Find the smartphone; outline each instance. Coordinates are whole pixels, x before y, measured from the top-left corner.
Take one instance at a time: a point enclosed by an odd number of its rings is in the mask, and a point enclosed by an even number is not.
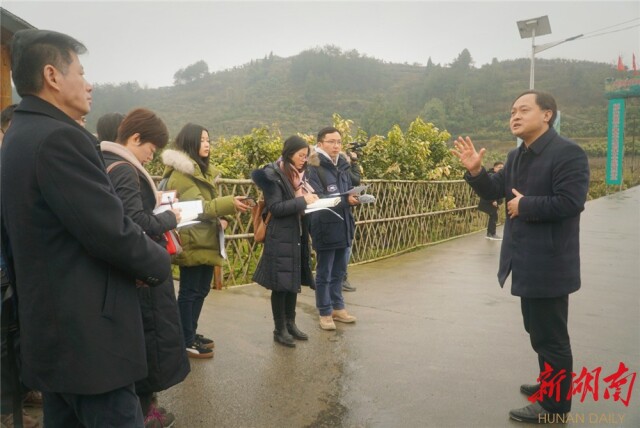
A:
[[[255,206],[256,204],[256,202],[254,198],[250,196],[247,196],[241,199],[241,201],[247,205],[248,205],[251,207]]]

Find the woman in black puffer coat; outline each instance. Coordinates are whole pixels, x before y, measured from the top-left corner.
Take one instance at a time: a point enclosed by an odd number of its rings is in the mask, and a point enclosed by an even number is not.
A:
[[[281,159],[251,173],[252,179],[263,192],[267,211],[272,214],[266,230],[263,252],[253,277],[254,281],[268,289],[272,290],[271,299],[272,312],[275,325],[274,340],[286,346],[295,347],[294,339],[307,340],[308,336],[297,328],[295,321],[297,295],[301,290],[301,285],[315,286],[311,270],[308,225],[308,220],[304,215],[305,207],[318,199],[306,182],[305,172],[310,149],[306,141],[299,137],[293,135],[284,142]]]
[[[109,176],[116,191],[123,203],[125,213],[145,231],[149,237],[165,247],[164,232],[175,228],[180,219],[179,210],[173,209],[154,215],[153,211],[159,204],[158,193],[154,182],[148,172],[144,169],[143,164],[153,159],[156,149],[164,147],[168,141],[168,133],[164,122],[151,111],[144,109],[136,109],[129,113],[119,127],[116,142],[101,141],[101,148]],[[167,281],[155,287],[138,287],[138,294],[143,320],[147,358],[148,376],[136,382],[136,392],[139,396],[143,412],[147,419],[154,418],[159,419],[164,423],[167,417],[174,418],[169,414],[160,414],[153,403],[153,393],[164,390],[184,380],[190,370],[185,348],[174,290],[173,280],[170,276]]]

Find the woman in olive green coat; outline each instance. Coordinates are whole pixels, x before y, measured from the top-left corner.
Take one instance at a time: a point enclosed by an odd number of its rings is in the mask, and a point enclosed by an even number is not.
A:
[[[243,196],[219,196],[213,181],[218,174],[209,164],[209,155],[210,147],[208,131],[200,125],[186,124],[176,138],[175,145],[178,150],[165,150],[161,157],[166,166],[163,176],[166,180],[166,189],[175,190],[180,201],[202,200],[203,212],[198,218],[199,223],[178,229],[184,251],[175,257],[174,262],[180,269],[180,286],[178,296],[178,304],[188,355],[193,358],[212,358],[213,341],[197,333],[198,320],[204,301],[210,290],[215,265],[221,266],[224,260],[219,247],[219,231],[227,226],[227,221],[221,217],[233,214],[237,211],[246,211],[249,207],[242,202]]]

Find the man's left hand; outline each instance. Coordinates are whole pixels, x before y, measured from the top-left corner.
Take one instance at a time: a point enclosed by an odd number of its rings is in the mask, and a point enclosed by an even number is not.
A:
[[[521,199],[524,195],[520,194],[515,188],[511,190],[513,191],[512,192],[515,196],[515,198],[511,199],[507,204],[507,210],[508,214],[511,219],[518,217],[519,213],[519,208],[518,210],[520,198]]]
[[[348,197],[348,201],[349,205],[353,206],[359,204],[359,201],[357,196],[353,195],[350,194]]]

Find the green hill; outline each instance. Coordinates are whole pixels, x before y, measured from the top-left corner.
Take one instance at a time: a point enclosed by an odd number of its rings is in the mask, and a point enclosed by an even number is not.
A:
[[[314,133],[321,127],[331,123],[333,112],[354,121],[355,125],[368,133],[385,135],[394,123],[405,127],[418,116],[455,135],[468,133],[478,139],[507,140],[511,138],[508,128],[509,107],[513,99],[528,87],[530,59],[502,60],[475,69],[471,54],[465,49],[452,64],[444,66],[431,63],[430,58],[427,66],[389,63],[361,55],[355,51],[343,52],[338,48],[329,46],[324,48],[305,51],[293,57],[281,58],[272,55],[232,69],[214,73],[204,72],[193,78],[180,79],[185,83],[158,89],[145,89],[134,83],[116,85],[97,85],[94,89],[94,105],[88,120],[88,128],[93,131],[98,118],[104,113],[117,111],[125,113],[134,107],[143,106],[156,111],[166,122],[173,136],[186,122],[197,122],[208,128],[215,137],[248,134],[253,128],[263,125],[276,125],[285,136],[298,132]],[[562,132],[572,138],[605,136],[607,124],[607,101],[604,96],[604,79],[620,74],[608,64],[581,61],[536,59],[536,88],[554,93],[562,113]]]

